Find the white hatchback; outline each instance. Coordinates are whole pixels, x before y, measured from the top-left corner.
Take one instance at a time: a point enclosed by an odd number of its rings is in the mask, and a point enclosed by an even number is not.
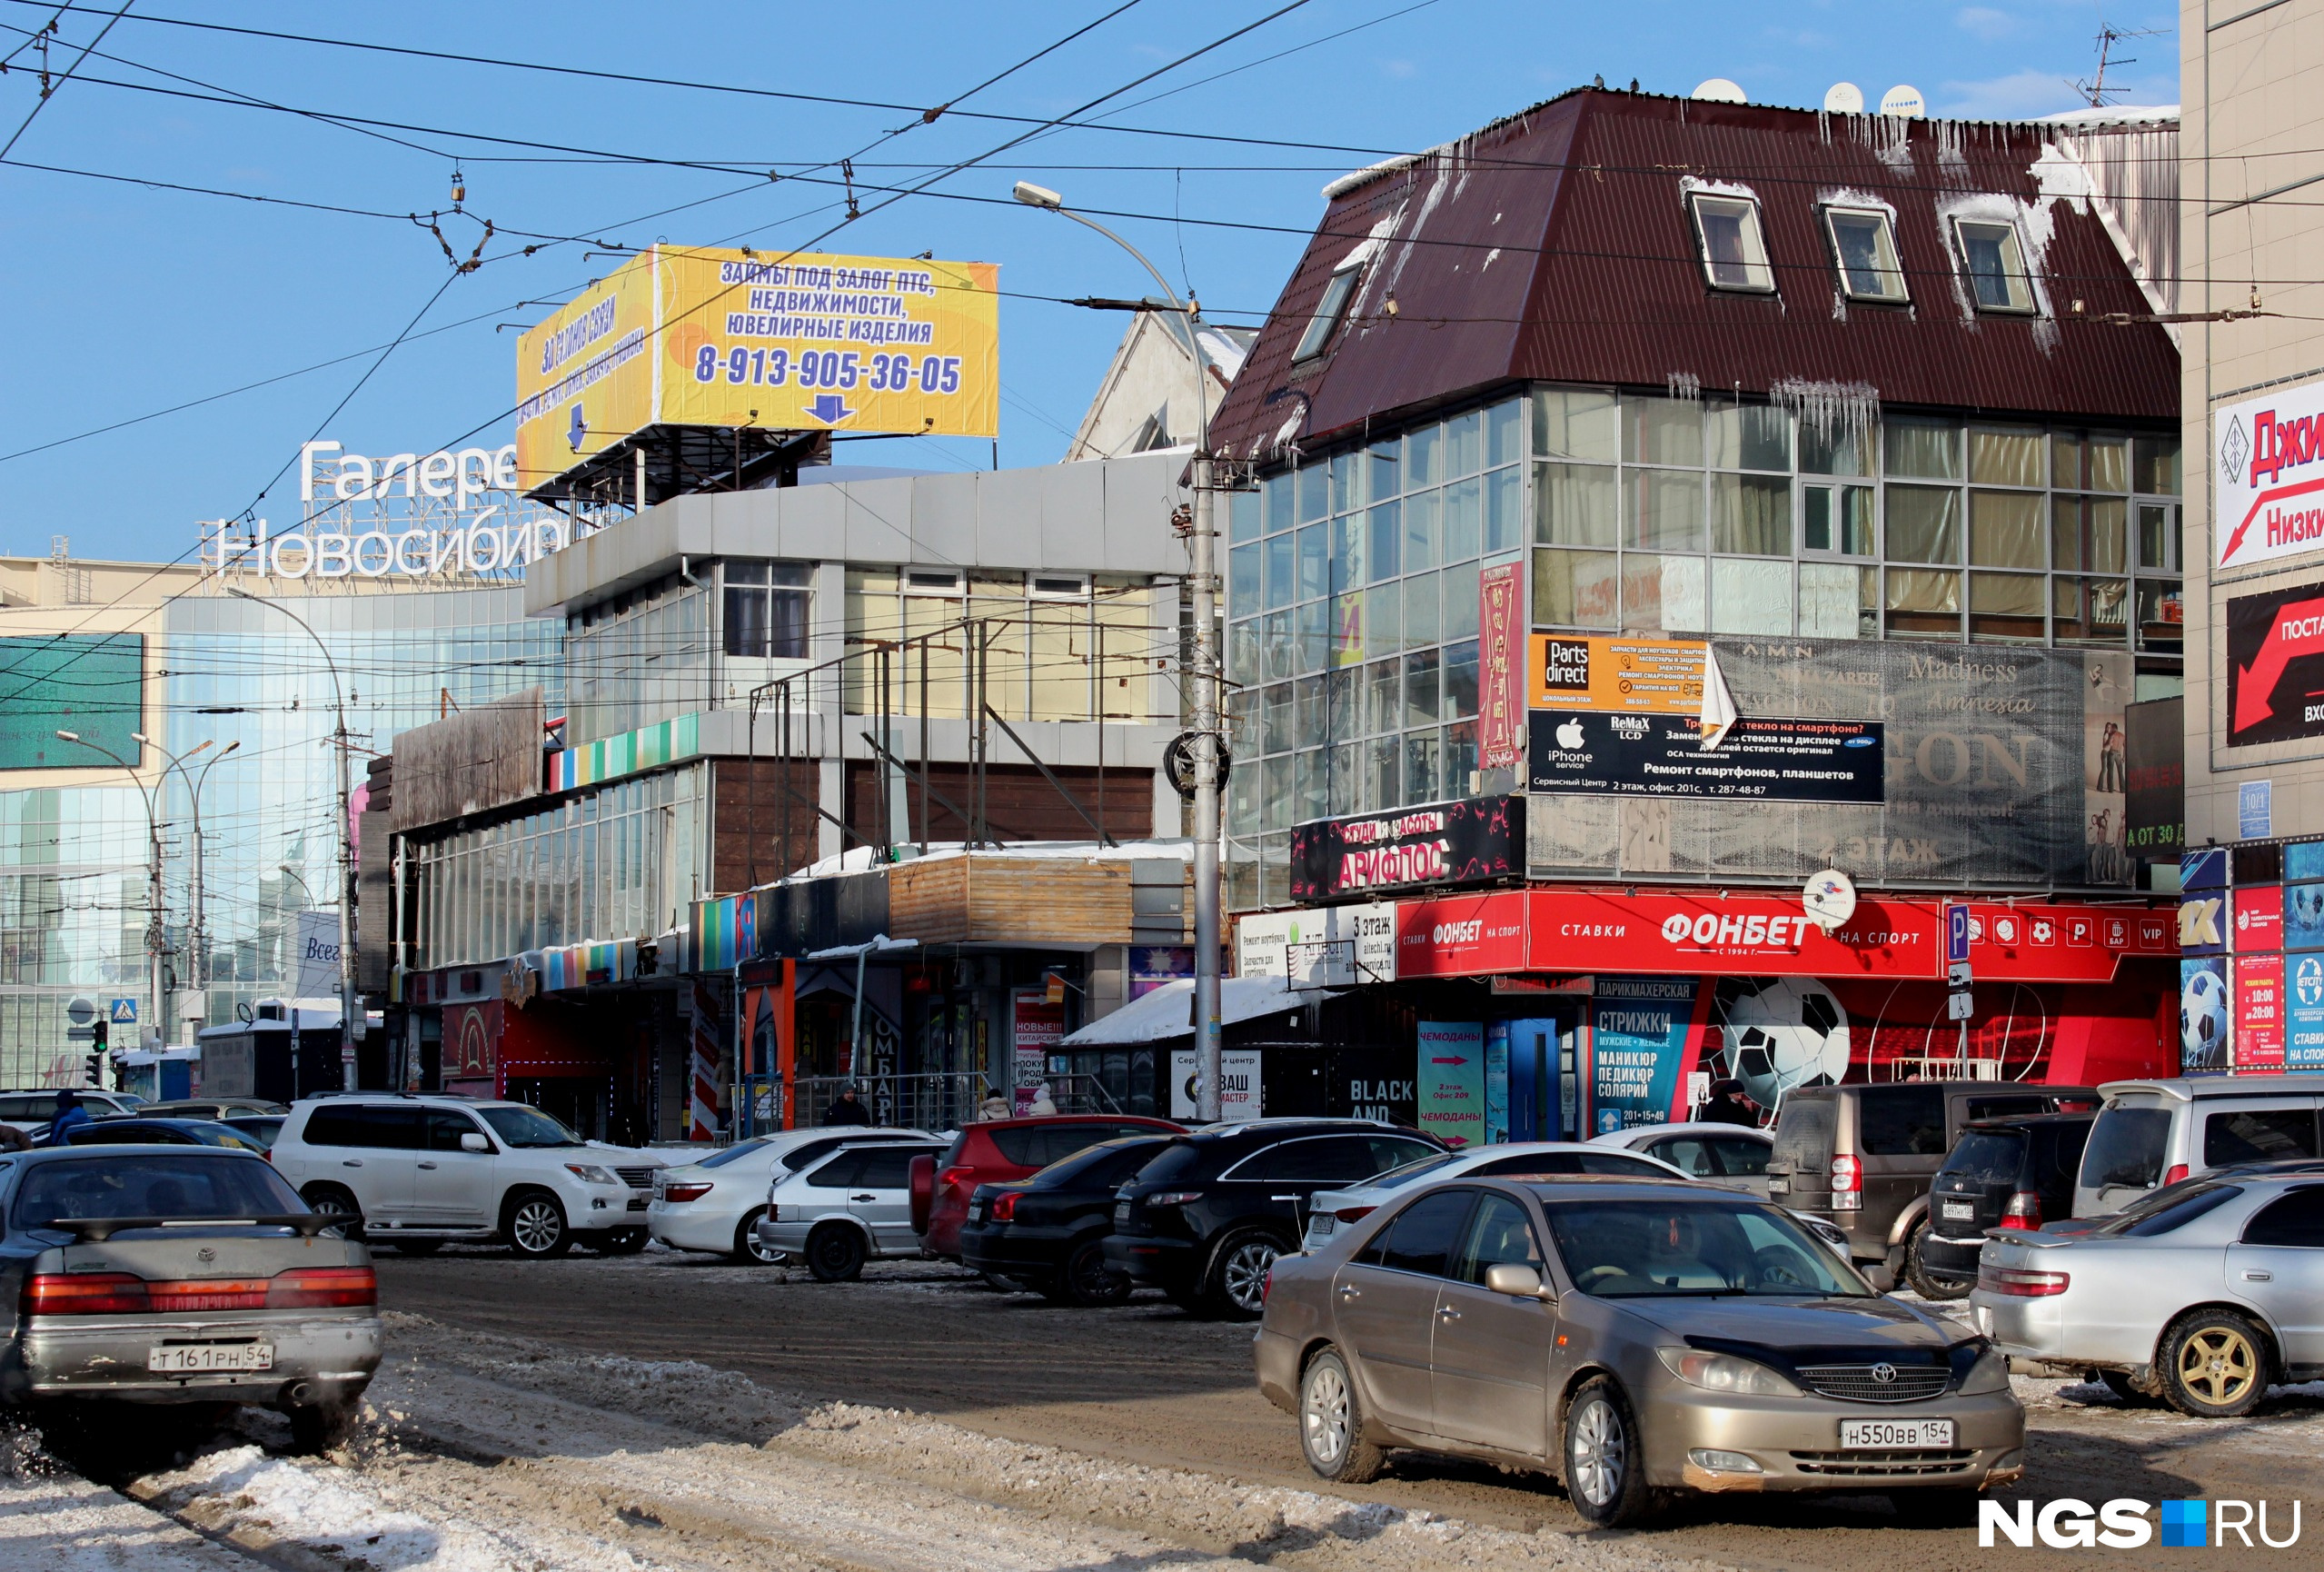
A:
[[[875,1144],[906,1140],[927,1142],[939,1139],[925,1131],[881,1128],[829,1127],[775,1132],[738,1142],[703,1156],[700,1160],[667,1168],[660,1172],[645,1222],[651,1237],[668,1248],[726,1255],[743,1264],[778,1264],[787,1254],[760,1243],[754,1227],[765,1214],[770,1189],[780,1178],[807,1169],[844,1144]]]

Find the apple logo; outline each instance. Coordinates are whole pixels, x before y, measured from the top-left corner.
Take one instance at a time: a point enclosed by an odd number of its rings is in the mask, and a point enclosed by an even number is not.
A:
[[[1559,747],[1567,750],[1579,750],[1584,746],[1584,735],[1577,717],[1570,717],[1555,729],[1554,737]]]

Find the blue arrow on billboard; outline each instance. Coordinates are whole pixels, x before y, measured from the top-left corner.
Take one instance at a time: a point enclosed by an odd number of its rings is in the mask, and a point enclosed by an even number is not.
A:
[[[826,393],[819,395],[811,405],[803,407],[814,419],[828,424],[837,424],[856,412],[846,405],[841,394]]]
[[[572,408],[568,437],[570,445],[574,452],[578,452],[588,433],[588,428],[582,405],[578,402]]]

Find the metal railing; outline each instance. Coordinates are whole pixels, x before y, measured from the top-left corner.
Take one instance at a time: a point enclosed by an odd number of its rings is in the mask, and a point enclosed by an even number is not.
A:
[[[729,1088],[730,1106],[737,1111],[721,1134],[722,1142],[782,1129],[787,1102],[793,1112],[792,1128],[823,1127],[832,1105],[852,1086],[876,1125],[931,1130],[953,1129],[976,1121],[988,1096],[999,1096],[1016,1106],[1012,1094],[993,1090],[984,1076],[971,1072],[939,1072],[856,1077],[802,1077],[786,1086],[778,1077],[756,1075]],[[1093,1075],[1056,1075],[1046,1079],[1058,1113],[1119,1113],[1124,1111]]]

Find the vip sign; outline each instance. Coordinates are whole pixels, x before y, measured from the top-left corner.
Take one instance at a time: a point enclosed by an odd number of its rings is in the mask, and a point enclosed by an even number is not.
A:
[[[2212,455],[2215,483],[2213,519],[2214,565],[2219,568],[2240,567],[2313,551],[2324,545],[2324,382],[2280,390],[2215,411],[2212,419]]]

